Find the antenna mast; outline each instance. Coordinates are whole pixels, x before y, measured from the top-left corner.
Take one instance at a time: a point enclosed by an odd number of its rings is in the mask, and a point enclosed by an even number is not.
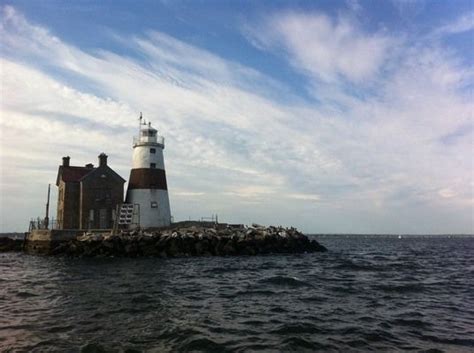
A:
[[[140,137],[140,134],[142,122],[143,117],[142,116],[142,112],[140,112],[139,123],[138,137],[139,135]]]

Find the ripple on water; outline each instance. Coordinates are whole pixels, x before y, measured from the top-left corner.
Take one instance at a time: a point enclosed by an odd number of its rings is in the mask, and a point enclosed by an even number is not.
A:
[[[298,323],[294,324],[284,324],[282,325],[269,332],[274,333],[279,335],[298,334],[306,334],[304,333],[312,334],[316,334],[320,332],[321,330],[317,328],[314,324],[306,323]]]
[[[331,351],[387,351],[470,352],[474,346],[472,337],[474,324],[471,274],[474,267],[474,239],[393,239],[386,237],[349,238],[325,237],[319,240],[332,251],[323,254],[289,255],[270,255],[261,257],[156,259],[72,259],[28,256],[14,253],[0,254],[0,351],[129,352],[164,352],[187,351],[225,352],[272,351],[296,352]]]
[[[312,284],[294,277],[278,276],[271,276],[273,277],[264,278],[258,282],[262,285],[270,285],[286,287],[291,287],[295,288],[302,287],[312,287]]]
[[[28,291],[21,290],[17,292],[16,295],[19,298],[25,298],[34,297],[38,296],[38,294]]]

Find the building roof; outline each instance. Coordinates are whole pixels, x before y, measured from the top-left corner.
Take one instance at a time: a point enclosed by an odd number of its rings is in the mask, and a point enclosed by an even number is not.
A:
[[[92,167],[72,166],[64,166],[60,165],[58,171],[56,185],[59,186],[60,180],[67,182],[80,182],[86,178],[93,175],[95,171],[100,170],[104,170],[101,168],[107,168],[115,177],[119,179],[124,183],[126,181],[123,178],[108,166],[102,167],[95,167],[97,168]]]
[[[96,168],[78,167],[74,166],[70,166],[68,167],[63,167],[62,175],[62,179],[67,182],[73,181],[72,182],[78,181]]]
[[[60,178],[65,182],[78,182],[88,174],[95,170],[96,168],[91,167],[73,166],[60,166],[58,171],[58,175],[56,184],[59,185]]]

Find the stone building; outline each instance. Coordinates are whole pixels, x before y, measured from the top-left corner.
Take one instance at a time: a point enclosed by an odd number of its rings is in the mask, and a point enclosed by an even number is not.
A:
[[[57,222],[60,229],[108,229],[113,227],[117,205],[122,204],[124,195],[124,186],[125,180],[107,165],[107,155],[102,152],[99,156],[99,167],[94,167],[91,163],[84,166],[70,166],[70,157],[63,157],[63,163],[59,167],[56,183],[58,189]]]

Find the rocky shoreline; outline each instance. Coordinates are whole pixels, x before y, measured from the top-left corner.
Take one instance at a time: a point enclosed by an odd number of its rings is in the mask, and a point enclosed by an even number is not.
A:
[[[88,233],[71,240],[57,244],[51,247],[50,254],[77,257],[171,257],[253,255],[279,253],[306,253],[326,251],[327,249],[316,241],[309,238],[294,228],[272,227],[265,227],[254,224],[250,227],[209,227],[195,226],[153,231],[122,231],[115,235],[106,234]]]

